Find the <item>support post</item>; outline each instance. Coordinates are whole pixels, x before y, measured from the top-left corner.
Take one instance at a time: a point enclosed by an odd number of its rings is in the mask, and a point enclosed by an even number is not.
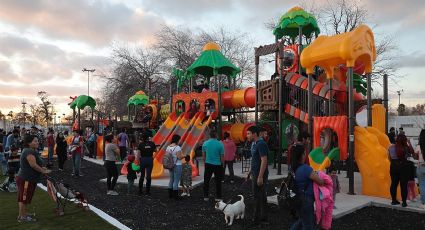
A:
[[[256,90],[255,107],[255,122],[257,125],[258,121],[258,110],[259,92],[259,56],[255,56],[255,86]],[[255,50],[257,49],[256,47]]]
[[[218,113],[218,122],[219,120],[218,129],[218,139],[221,140],[222,138],[222,111],[221,94],[221,79],[219,78],[223,75],[216,75],[216,83],[218,80],[218,105],[217,109]]]
[[[308,131],[311,137],[311,143],[313,143],[313,78],[311,73],[309,73],[308,76]],[[311,150],[311,144],[309,147],[309,150]]]
[[[282,153],[283,155],[282,142],[282,135],[283,137],[282,127],[283,101],[283,56],[284,54],[283,49],[283,45],[279,44],[279,48],[280,56],[279,54],[280,64],[279,84],[278,101],[279,111],[277,116],[278,122],[278,148],[276,152],[277,155],[278,153],[277,161],[278,159],[277,169],[278,167],[277,174],[278,175],[282,175],[281,163]]]
[[[383,100],[384,106],[386,110],[385,117],[385,133],[388,133],[388,75],[386,74],[384,74],[383,79],[383,95],[384,99]]]
[[[299,40],[298,44],[299,42],[298,52],[298,56],[301,57],[302,47],[302,28],[300,25],[299,30]],[[298,68],[299,74],[302,74],[302,68],[300,60],[298,63]]]
[[[333,101],[332,90],[333,85],[332,82],[333,84],[333,79],[329,79],[328,81],[330,97],[329,96],[329,101],[328,106],[329,104],[328,112],[328,116],[333,116],[334,113],[333,108],[334,106]]]
[[[349,152],[348,172],[349,180],[349,190],[348,194],[352,195],[356,194],[354,192],[354,132],[355,116],[354,111],[353,78],[353,67],[349,67],[348,70],[348,91],[349,123],[349,140],[348,144],[349,144],[348,148]]]
[[[367,83],[367,124],[368,126],[372,126],[372,100],[371,95],[372,89],[371,76],[369,72],[367,75],[366,73]]]
[[[81,118],[80,113],[80,108],[78,108],[78,130],[82,129],[81,128],[81,121],[80,116]]]

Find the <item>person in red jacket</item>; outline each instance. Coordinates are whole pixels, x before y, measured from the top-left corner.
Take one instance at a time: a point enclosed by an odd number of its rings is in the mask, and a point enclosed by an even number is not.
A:
[[[55,143],[54,136],[54,132],[52,128],[50,128],[48,132],[47,139],[48,152],[47,167],[49,167],[49,168],[53,166],[53,158]]]

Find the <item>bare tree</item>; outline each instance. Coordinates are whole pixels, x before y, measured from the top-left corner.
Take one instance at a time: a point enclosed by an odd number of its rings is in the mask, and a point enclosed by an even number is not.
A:
[[[40,118],[41,121],[46,124],[47,128],[48,127],[53,118],[54,111],[54,107],[52,102],[51,101],[47,92],[43,91],[39,91],[37,94],[37,96],[41,101],[37,108],[37,113],[39,114]]]

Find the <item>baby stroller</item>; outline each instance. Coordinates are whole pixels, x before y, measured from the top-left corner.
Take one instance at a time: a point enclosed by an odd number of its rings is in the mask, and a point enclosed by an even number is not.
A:
[[[81,208],[86,211],[89,210],[89,205],[83,194],[70,188],[69,184],[65,184],[57,181],[51,177],[47,177],[47,189],[48,193],[51,198],[57,205],[55,209],[55,213],[59,216],[63,216],[66,204],[73,202],[77,204],[77,207]]]

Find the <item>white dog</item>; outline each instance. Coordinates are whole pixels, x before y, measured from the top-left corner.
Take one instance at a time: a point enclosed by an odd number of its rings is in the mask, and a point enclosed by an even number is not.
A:
[[[216,203],[215,208],[217,210],[222,211],[225,215],[225,221],[228,226],[231,226],[235,217],[237,218],[235,219],[243,219],[245,214],[245,210],[244,197],[241,195],[237,195],[241,197],[241,200],[238,201],[233,204],[227,204],[222,201]],[[230,220],[227,219],[229,218]]]

